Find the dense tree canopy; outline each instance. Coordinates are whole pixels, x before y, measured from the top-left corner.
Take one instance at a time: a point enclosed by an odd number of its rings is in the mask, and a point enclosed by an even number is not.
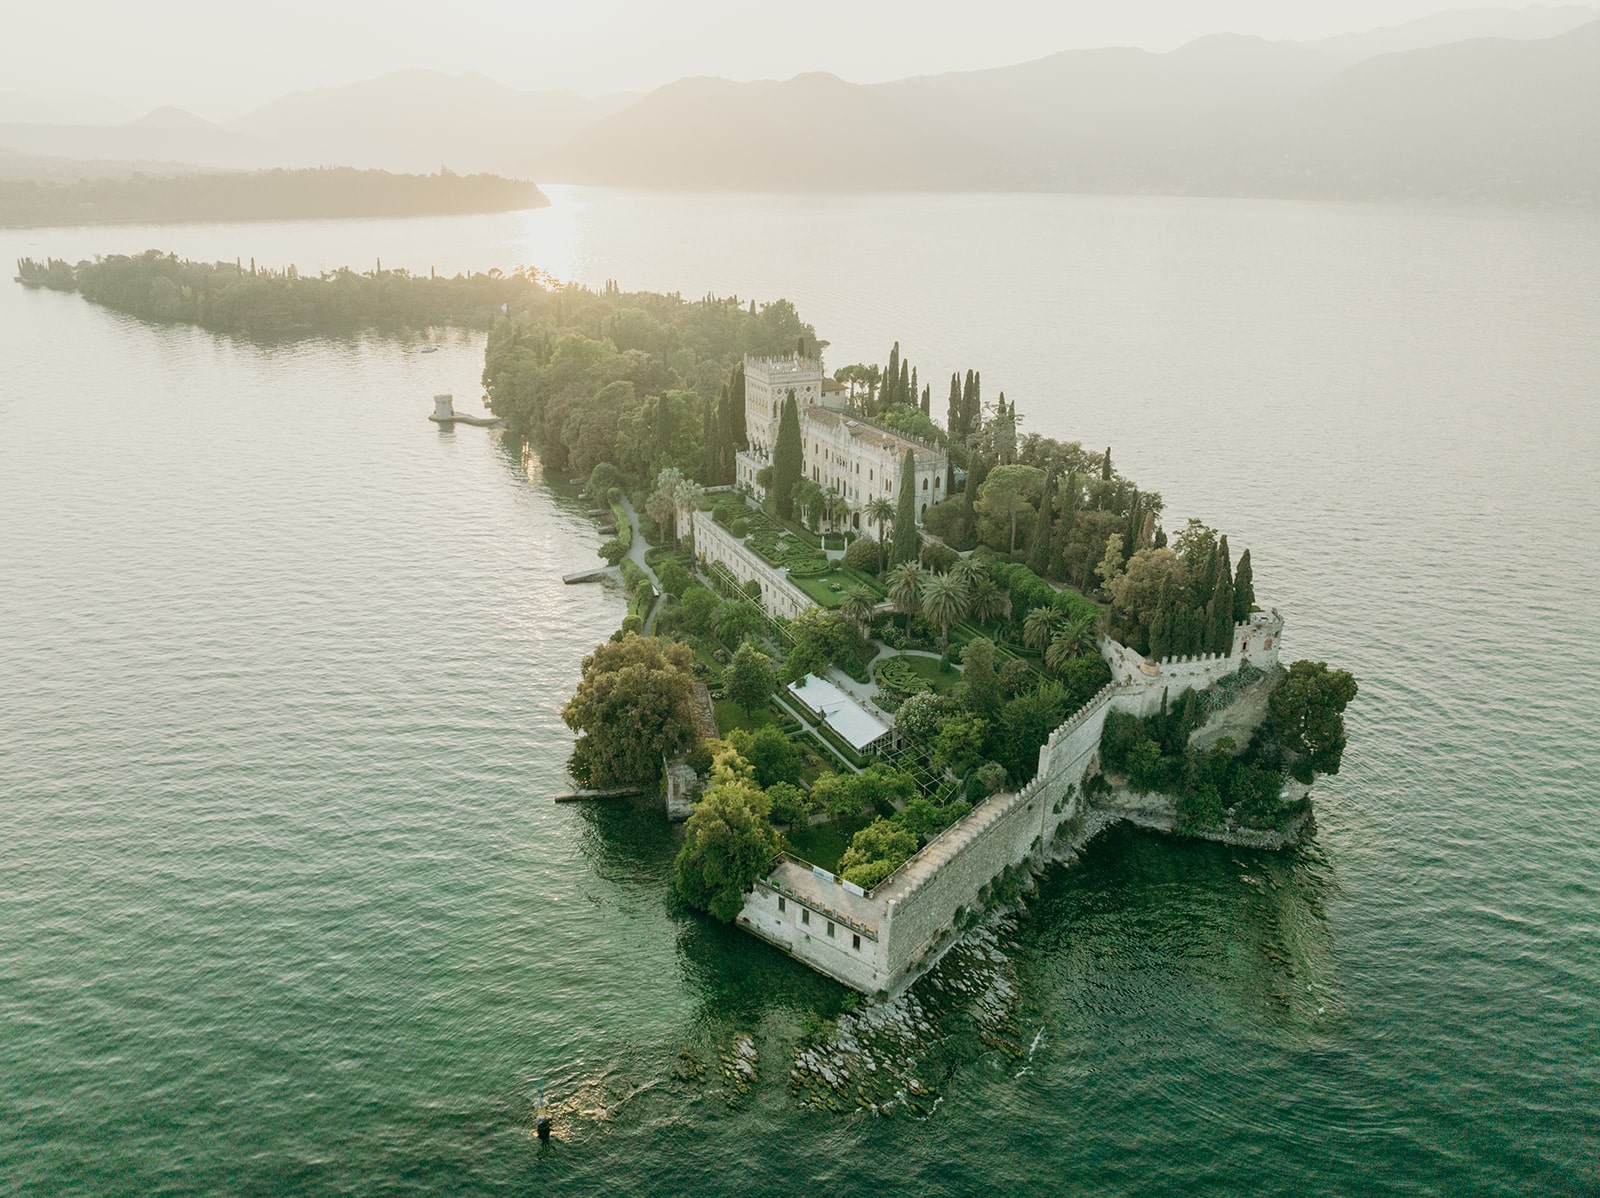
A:
[[[646,785],[659,776],[662,760],[681,752],[694,742],[692,652],[687,646],[650,637],[628,636],[619,641],[600,644],[583,662],[581,682],[561,712],[564,722],[579,735],[568,768],[582,786]]]

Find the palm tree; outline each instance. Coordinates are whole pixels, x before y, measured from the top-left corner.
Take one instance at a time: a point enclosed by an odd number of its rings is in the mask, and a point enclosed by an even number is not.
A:
[[[1057,624],[1057,613],[1055,609],[1046,607],[1034,607],[1028,611],[1023,624],[1023,641],[1026,646],[1038,652],[1043,652],[1055,635]]]
[[[1003,589],[985,573],[969,583],[967,588],[969,613],[980,624],[1010,616],[1011,608],[1009,591]]]
[[[1058,673],[1069,661],[1080,653],[1092,632],[1095,621],[1095,615],[1087,613],[1074,618],[1064,618],[1057,626],[1044,655],[1045,668]]]
[[[924,614],[932,622],[938,624],[941,630],[941,652],[948,651],[948,631],[950,626],[960,620],[966,614],[968,601],[967,591],[958,577],[950,573],[932,575],[923,582],[920,598]]]
[[[887,498],[881,495],[872,499],[866,506],[866,514],[870,520],[876,523],[878,528],[879,562],[879,572],[882,573],[883,563],[885,528],[894,518],[896,513],[895,504]]]
[[[915,562],[905,562],[891,570],[888,579],[888,596],[895,609],[906,614],[906,628],[908,635],[912,616],[920,608],[921,580],[921,569]]]
[[[855,622],[865,637],[867,628],[878,603],[878,598],[876,594],[864,586],[856,585],[847,589],[842,596],[839,608],[841,613]]]
[[[979,579],[989,579],[988,569],[982,560],[969,556],[961,558],[955,562],[950,571],[969,591]]]

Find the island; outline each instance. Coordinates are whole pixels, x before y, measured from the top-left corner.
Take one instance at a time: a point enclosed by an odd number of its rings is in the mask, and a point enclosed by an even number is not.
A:
[[[1252,555],[1197,518],[1167,531],[1161,495],[1123,476],[1106,450],[1019,432],[1019,412],[1003,393],[987,404],[978,370],[952,375],[938,423],[930,384],[892,347],[886,364],[855,363],[826,373],[823,343],[789,304],[627,293],[610,283],[498,320],[489,333],[484,378],[493,410],[550,475],[571,477],[612,532],[599,548],[630,600],[620,628],[588,657],[563,717],[577,737],[568,770],[581,787],[657,793],[667,817],[687,820],[674,880],[681,897],[868,996],[893,995],[921,975],[993,904],[1015,898],[1023,879],[1120,819],[1168,833],[1273,849],[1293,845],[1312,822],[1311,783],[1339,770],[1355,678],[1316,660],[1282,664],[1283,616],[1257,603]]]
[[[1099,830],[1123,819],[1160,832],[1277,850],[1295,844],[1312,822],[1311,785],[1340,769],[1355,678],[1316,659],[1283,663],[1284,618],[1257,600],[1252,554],[1197,518],[1168,530],[1161,494],[1124,476],[1106,450],[1028,433],[1003,391],[987,403],[978,370],[952,373],[938,422],[931,383],[893,345],[885,363],[852,363],[826,373],[823,342],[790,304],[558,284],[534,271],[428,278],[378,269],[307,277],[235,263],[194,264],[154,251],[140,257],[18,263],[20,283],[68,290],[135,315],[255,334],[327,332],[383,320],[487,325],[483,383],[511,446],[586,498],[604,526],[603,567],[568,576],[573,583],[611,577],[629,597],[620,627],[588,656],[562,716],[576,737],[568,768],[582,795],[650,794],[640,816],[686,821],[672,881],[682,899],[870,997],[899,993],[1050,860],[1071,860]]]
[[[514,211],[548,206],[549,200],[534,183],[484,174],[460,175],[445,170],[433,175],[394,174],[386,171],[333,167],[329,168],[175,174],[132,174],[128,176],[84,178],[66,182],[0,179],[0,228],[135,223],[186,223],[450,215]]]

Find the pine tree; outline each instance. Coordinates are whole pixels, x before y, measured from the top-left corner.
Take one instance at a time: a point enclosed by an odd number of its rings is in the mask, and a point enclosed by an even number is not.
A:
[[[1045,477],[1028,565],[1039,577],[1048,577],[1052,559],[1053,510],[1057,479],[1055,469],[1050,469]]]
[[[779,515],[786,519],[793,518],[793,488],[803,475],[803,456],[797,406],[792,388],[788,393],[782,406],[779,429],[773,451],[773,470],[771,491]]]
[[[891,563],[897,565],[908,562],[916,562],[919,556],[921,539],[916,526],[916,496],[915,460],[913,451],[907,449],[903,462],[897,508],[891,535]]]
[[[1242,554],[1234,578],[1233,601],[1233,619],[1235,623],[1243,622],[1248,619],[1255,602],[1250,551],[1248,547]]]

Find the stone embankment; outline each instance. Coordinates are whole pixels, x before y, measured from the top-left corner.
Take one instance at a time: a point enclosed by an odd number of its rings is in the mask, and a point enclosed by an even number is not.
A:
[[[1095,813],[1107,821],[1101,827],[1124,821],[1147,830],[1205,840],[1232,846],[1277,851],[1298,844],[1306,832],[1315,827],[1313,814],[1309,807],[1282,829],[1259,829],[1233,825],[1212,829],[1179,829],[1176,797],[1159,793],[1138,794],[1120,785],[1114,786],[1109,796],[1097,802]],[[1292,783],[1291,800],[1303,797],[1309,789]]]

